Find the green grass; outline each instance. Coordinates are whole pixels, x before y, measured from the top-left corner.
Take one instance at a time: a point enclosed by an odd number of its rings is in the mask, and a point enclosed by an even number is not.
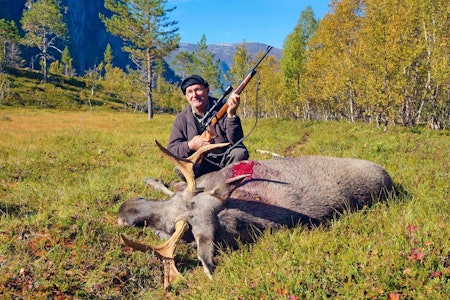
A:
[[[0,104],[9,107],[23,107],[46,108],[65,110],[89,109],[91,105],[98,108],[104,107],[110,109],[122,109],[125,105],[116,95],[112,95],[104,91],[100,83],[96,82],[94,93],[92,95],[92,82],[82,77],[69,77],[50,73],[46,83],[42,81],[42,73],[33,70],[23,69],[6,68],[6,73],[0,73],[0,82],[4,82],[8,88],[5,88],[0,99]]]
[[[132,251],[121,242],[119,234],[124,233],[149,243],[158,243],[157,238],[150,232],[141,228],[117,228],[116,223],[118,207],[126,200],[137,196],[164,199],[164,195],[145,187],[143,178],[156,177],[168,182],[177,179],[172,167],[153,146],[155,138],[166,145],[174,116],[157,114],[153,120],[147,120],[146,115],[103,111],[78,112],[24,109],[2,109],[0,113],[0,261],[0,297],[7,299],[162,299],[382,299],[398,295],[402,299],[445,299],[450,293],[450,180],[449,175],[450,131],[432,131],[422,128],[390,127],[387,132],[380,131],[374,125],[331,122],[321,123],[280,120],[261,120],[246,142],[253,159],[268,159],[256,149],[290,156],[319,155],[363,158],[383,165],[392,176],[397,187],[404,191],[403,195],[357,213],[343,215],[329,225],[309,230],[300,228],[267,233],[255,244],[245,245],[234,251],[225,248],[217,257],[218,263],[213,282],[208,280],[196,258],[195,249],[182,244],[177,251],[176,263],[185,278],[174,284],[167,294],[162,290],[162,264],[154,255]],[[255,120],[245,120],[244,127],[248,130]]]

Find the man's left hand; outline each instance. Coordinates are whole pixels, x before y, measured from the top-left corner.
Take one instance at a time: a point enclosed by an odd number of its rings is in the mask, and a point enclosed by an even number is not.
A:
[[[240,103],[240,95],[236,94],[233,93],[228,99],[227,102],[228,107],[227,112],[227,116],[230,117],[230,118],[235,116],[236,114],[237,108],[239,107]]]

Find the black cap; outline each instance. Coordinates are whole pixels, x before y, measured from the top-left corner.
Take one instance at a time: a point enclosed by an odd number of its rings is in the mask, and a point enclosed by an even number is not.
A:
[[[204,87],[208,87],[209,86],[208,82],[198,75],[191,75],[183,80],[180,87],[184,95],[186,92],[187,87],[188,87],[195,84],[200,84],[204,86]]]

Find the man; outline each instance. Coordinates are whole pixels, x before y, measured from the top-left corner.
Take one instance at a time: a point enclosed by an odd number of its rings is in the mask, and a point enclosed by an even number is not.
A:
[[[203,158],[202,162],[194,167],[195,178],[210,172],[219,170],[225,166],[234,162],[248,159],[249,155],[245,146],[241,143],[237,144],[243,136],[243,129],[239,118],[236,113],[240,103],[240,97],[236,94],[232,94],[227,100],[228,107],[227,112],[217,123],[214,127],[214,135],[211,140],[201,136],[204,130],[199,122],[205,114],[217,99],[209,96],[209,84],[201,77],[197,75],[192,75],[183,80],[181,84],[181,89],[189,105],[181,112],[177,116],[174,122],[167,149],[176,156],[182,158],[186,158],[203,146],[213,143],[222,143],[229,142],[230,146],[225,149],[217,149],[209,153]]]

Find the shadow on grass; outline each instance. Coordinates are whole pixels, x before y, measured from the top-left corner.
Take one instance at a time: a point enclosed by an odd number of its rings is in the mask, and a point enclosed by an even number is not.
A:
[[[24,216],[28,216],[36,214],[36,210],[28,208],[27,206],[1,202],[0,203],[0,215],[3,216],[12,216],[17,217]]]
[[[394,181],[393,189],[393,193],[388,199],[394,203],[404,203],[410,201],[412,198],[412,194],[405,189],[400,183],[395,183]]]

